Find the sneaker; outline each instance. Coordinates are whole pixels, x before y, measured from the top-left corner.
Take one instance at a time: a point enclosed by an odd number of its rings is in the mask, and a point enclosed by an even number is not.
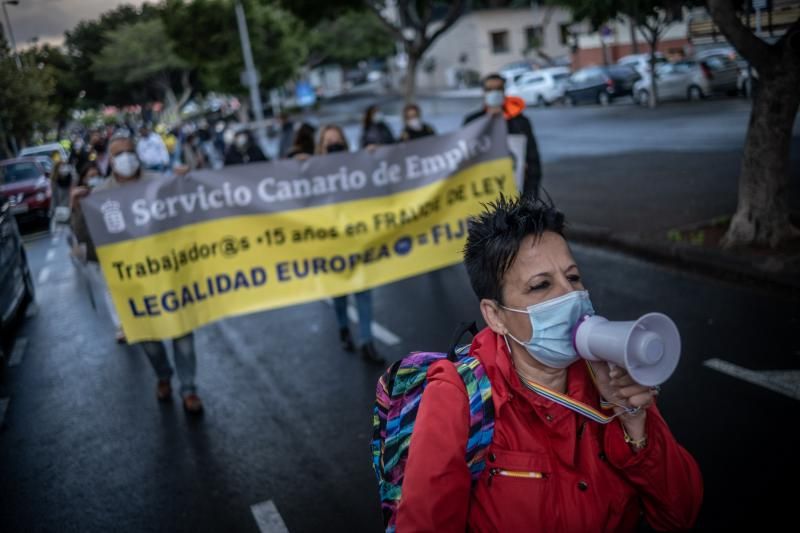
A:
[[[385,364],[385,359],[379,355],[373,343],[372,342],[368,342],[361,347],[360,351],[363,358],[368,361],[372,363],[379,364]]]
[[[203,409],[203,405],[201,400],[197,394],[192,393],[187,395],[183,399],[183,405],[184,409],[188,414],[197,415],[202,413]]]
[[[345,327],[346,328],[340,328],[339,332],[341,345],[344,350],[348,352],[354,352],[355,348],[349,328]]]
[[[170,380],[164,379],[159,379],[157,383],[157,397],[159,401],[164,402],[171,400],[172,391],[171,386]]]
[[[115,334],[116,342],[119,344],[126,344],[127,342],[126,337],[122,329],[118,328]]]

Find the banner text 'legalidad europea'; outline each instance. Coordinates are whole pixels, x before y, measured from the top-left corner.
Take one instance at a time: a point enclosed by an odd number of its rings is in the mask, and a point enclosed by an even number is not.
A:
[[[481,204],[517,192],[503,119],[486,117],[468,124],[457,132],[355,153],[336,153],[303,161],[287,160],[193,172],[187,176],[144,180],[114,189],[95,192],[81,202],[114,303],[129,342],[180,336],[204,324],[228,316],[301,303],[363,290],[458,263],[466,237],[466,219],[482,210]]]

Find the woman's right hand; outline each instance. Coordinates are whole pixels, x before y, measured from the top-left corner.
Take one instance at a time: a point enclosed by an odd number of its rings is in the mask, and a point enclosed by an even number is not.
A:
[[[70,195],[71,205],[73,205],[80,199],[84,197],[88,196],[89,192],[90,192],[90,188],[85,186],[76,186],[71,190]]]

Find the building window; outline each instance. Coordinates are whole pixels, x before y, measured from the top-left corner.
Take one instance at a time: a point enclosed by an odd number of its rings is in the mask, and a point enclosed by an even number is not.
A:
[[[571,35],[570,26],[570,22],[565,24],[560,24],[559,29],[560,27],[560,44],[566,46],[570,44]]]
[[[526,50],[536,49],[542,47],[544,44],[544,28],[541,26],[529,26],[524,29],[525,35]]]
[[[490,32],[490,35],[492,47],[492,51],[494,54],[507,53],[509,50],[509,35],[508,31],[499,31],[495,32]]]

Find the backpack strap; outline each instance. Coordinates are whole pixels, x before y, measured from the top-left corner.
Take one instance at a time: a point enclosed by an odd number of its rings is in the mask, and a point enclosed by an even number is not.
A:
[[[457,326],[454,332],[447,355],[447,358],[451,361],[456,362],[460,353],[458,353],[457,347],[461,339],[467,332],[471,333],[474,338],[478,333],[478,329],[475,322],[460,322]]]
[[[492,440],[494,427],[494,408],[492,398],[491,384],[483,366],[477,358],[467,356],[455,363],[456,368],[465,385],[469,403],[470,424],[466,452],[466,461],[469,468],[473,482],[479,478],[485,466],[485,455]]]

